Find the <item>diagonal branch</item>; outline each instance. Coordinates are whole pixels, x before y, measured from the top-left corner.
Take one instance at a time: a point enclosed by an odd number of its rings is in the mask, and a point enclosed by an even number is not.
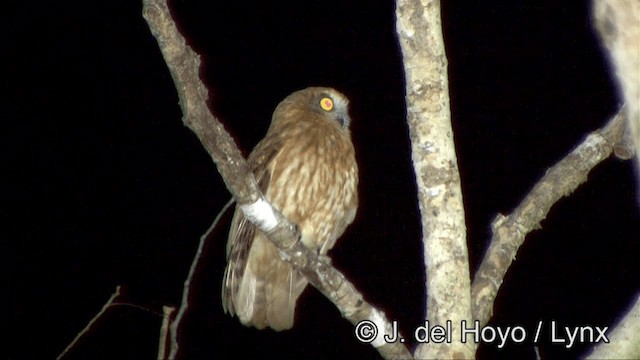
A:
[[[567,156],[549,169],[515,210],[508,216],[498,215],[492,224],[492,240],[473,282],[472,289],[473,317],[480,322],[481,326],[487,323],[492,313],[493,304],[499,288],[508,269],[516,255],[518,249],[523,243],[527,234],[533,230],[540,227],[540,223],[546,216],[550,209],[559,199],[570,194],[581,184],[586,181],[588,173],[598,164],[609,156],[616,145],[621,141],[625,122],[623,109],[613,117],[605,127],[591,134]]]
[[[158,360],[175,359],[178,349],[178,344],[177,331],[180,324],[189,307],[189,299],[192,281],[201,257],[204,246],[211,233],[217,226],[222,217],[234,202],[231,198],[224,206],[205,233],[200,238],[199,243],[197,248],[186,278],[183,284],[183,292],[180,306],[173,322],[171,322],[169,318],[170,332],[170,341],[167,353],[163,347],[162,349],[164,353],[158,353]],[[163,357],[166,353],[169,357]]]
[[[68,353],[83,336],[90,330],[93,325],[113,304],[113,302],[120,294],[121,287],[117,286],[114,292],[100,310],[75,337],[62,352],[58,355],[56,359],[59,360],[66,356]]]
[[[384,358],[412,358],[405,346],[399,342],[387,344],[382,339],[383,334],[392,332],[392,327],[383,313],[364,301],[362,296],[342,274],[330,265],[318,259],[317,255],[301,244],[299,230],[267,202],[257,185],[254,177],[232,138],[207,108],[208,91],[199,79],[200,58],[185,42],[184,38],[179,34],[171,17],[165,0],[143,0],[143,14],[153,35],[157,40],[160,48],[176,86],[183,115],[183,123],[193,131],[212,158],[227,187],[248,219],[262,230],[281,252],[283,258],[288,261],[308,279],[310,283],[334,303],[344,317],[355,325],[366,319],[378,324],[378,335],[371,341]],[[177,337],[175,329],[171,337]],[[177,330],[177,323],[172,327]],[[172,349],[174,356],[177,349]]]

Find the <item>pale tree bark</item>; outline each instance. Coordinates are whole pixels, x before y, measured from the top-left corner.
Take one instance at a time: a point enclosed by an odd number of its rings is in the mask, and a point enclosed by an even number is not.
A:
[[[625,316],[610,333],[609,338],[610,342],[601,344],[595,347],[593,351],[587,358],[590,359],[640,359],[640,341],[639,337],[640,331],[640,296],[638,296],[635,302]]]
[[[440,2],[436,0],[397,0],[397,29],[405,64],[407,113],[422,221],[427,295],[426,320],[433,326],[451,324],[451,342],[421,344],[415,352],[416,358],[474,358],[476,343],[460,341],[461,320],[477,319],[484,325],[489,319],[494,300],[506,272],[527,234],[537,226],[557,200],[570,193],[585,180],[589,171],[616,148],[624,149],[622,124],[628,118],[629,140],[640,145],[640,29],[639,1],[597,0],[594,9],[604,41],[608,45],[628,106],[624,117],[619,114],[602,129],[590,135],[566,157],[548,171],[510,216],[499,215],[493,223],[493,239],[471,288],[470,281],[462,198],[450,117],[446,60],[440,20]],[[392,333],[392,327],[384,314],[364,301],[362,295],[333,267],[319,259],[299,242],[299,230],[265,200],[233,140],[206,106],[208,92],[198,77],[200,58],[187,45],[175,27],[164,0],[144,0],[144,14],[164,56],[177,88],[185,125],[195,133],[211,156],[228,188],[249,219],[268,235],[289,261],[338,307],[342,315],[354,324],[366,321],[376,326],[377,332],[370,340],[384,358],[411,358],[409,351],[400,343],[386,344],[382,335]],[[598,346],[590,356],[594,358],[628,358],[640,356],[640,296],[627,315],[611,333],[611,343]],[[159,357],[175,358],[178,348],[177,332],[181,317],[187,309],[190,281],[199,259],[199,249],[185,284],[183,299],[176,321],[168,328],[173,309],[166,307],[159,348]],[[111,305],[120,288],[60,356],[64,356],[76,342]],[[202,236],[200,250],[207,236]]]
[[[613,150],[622,139],[626,122],[624,108],[610,120],[605,127],[591,134],[571,152],[556,164],[547,170],[544,175],[510,215],[498,215],[492,224],[492,238],[489,247],[475,276],[472,288],[473,318],[479,321],[481,326],[485,325],[491,317],[493,305],[498,291],[506,273],[515,258],[519,247],[523,244],[528,233],[540,227],[540,223],[547,215],[553,205],[564,196],[568,196],[580,185],[586,181],[589,172],[598,164],[609,157]]]
[[[171,339],[170,336],[170,326],[173,315],[175,311],[175,307],[163,306],[163,320],[160,328],[159,341],[157,356],[157,360],[162,360],[167,359],[168,355],[168,351]]]
[[[406,85],[407,116],[412,146],[412,157],[418,188],[418,197],[422,218],[424,257],[426,273],[426,319],[431,326],[446,326],[450,320],[451,340],[440,343],[431,342],[421,344],[416,351],[415,358],[473,358],[476,344],[470,341],[466,343],[461,342],[461,321],[471,322],[470,281],[465,222],[460,180],[452,132],[448,89],[447,66],[441,24],[439,0],[398,0],[396,9],[397,29],[403,56]]]
[[[366,302],[363,297],[342,274],[328,263],[318,258],[317,254],[302,245],[298,228],[268,203],[259,189],[254,177],[232,138],[225,130],[219,120],[212,115],[207,106],[208,91],[199,78],[200,58],[186,43],[178,31],[171,17],[165,0],[143,0],[143,14],[153,35],[157,40],[160,49],[176,86],[183,115],[183,123],[194,132],[212,158],[227,187],[244,213],[245,217],[262,230],[281,252],[283,259],[289,262],[298,270],[340,310],[342,316],[354,324],[364,321],[377,325],[376,335],[371,339],[371,343],[384,358],[411,358],[411,354],[401,342],[387,343],[383,340],[383,334],[392,332],[392,327],[382,311],[376,309]],[[177,333],[179,322],[172,325],[172,348],[169,358],[174,359],[177,354],[178,337]],[[188,306],[183,302],[182,306]]]
[[[626,112],[628,124],[628,141],[631,145],[625,148],[632,148],[635,153],[638,201],[640,204],[640,0],[595,0],[593,4],[593,11],[596,27],[600,35],[602,43],[608,52],[610,60],[615,70],[615,77],[618,83],[620,92],[626,103]],[[593,359],[610,358],[640,358],[640,295],[633,307],[611,332],[610,343],[597,346],[589,357]]]
[[[427,320],[434,323],[439,321],[468,319],[466,291],[470,288],[465,281],[468,269],[464,239],[464,220],[449,118],[446,63],[440,27],[439,1],[400,1],[397,7],[397,27],[404,58],[407,88],[407,111],[412,143],[413,160],[416,171],[423,222],[425,257],[427,276]],[[489,320],[494,301],[505,274],[528,233],[538,227],[552,206],[562,197],[568,195],[585,181],[590,170],[610,155],[613,149],[623,159],[632,151],[626,142],[629,138],[638,141],[637,134],[626,136],[625,127],[637,127],[637,116],[626,122],[627,116],[635,116],[633,110],[622,109],[604,128],[588,136],[585,141],[548,171],[510,216],[498,216],[493,223],[493,239],[472,286],[473,316],[482,326]],[[416,358],[453,357],[460,354],[447,345],[437,346],[423,344],[416,353]],[[637,310],[633,309],[622,323],[620,331],[614,331],[612,336],[624,339],[639,333],[628,330],[637,319]],[[452,243],[452,227],[458,230],[455,236],[462,242]],[[446,265],[452,265],[453,270],[442,265],[442,259],[447,259]],[[633,61],[640,58],[637,53]],[[444,195],[445,201],[437,196]],[[468,351],[464,357],[470,357]]]
[[[595,20],[595,24],[603,44],[608,51],[609,57],[615,71],[615,77],[619,86],[619,92],[626,103],[629,134],[629,140],[634,146],[636,157],[637,183],[640,189],[640,0],[595,0],[593,4],[593,12]]]

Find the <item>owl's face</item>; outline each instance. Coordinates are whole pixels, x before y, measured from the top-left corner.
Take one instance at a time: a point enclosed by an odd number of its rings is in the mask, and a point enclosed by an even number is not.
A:
[[[331,119],[339,124],[344,128],[348,128],[350,121],[348,110],[349,101],[344,95],[332,88],[310,88],[315,90],[314,94],[309,105],[313,110],[315,112]]]
[[[335,89],[324,87],[310,87],[305,89],[294,92],[286,98],[279,104],[274,112],[273,120],[278,119],[290,119],[294,117],[301,121],[314,121],[318,120],[327,121],[338,126],[342,129],[348,131],[349,125],[351,121],[348,110],[349,101],[346,97]]]

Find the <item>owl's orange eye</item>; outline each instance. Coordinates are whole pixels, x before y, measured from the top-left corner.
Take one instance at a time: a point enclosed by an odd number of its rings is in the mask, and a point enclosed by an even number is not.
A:
[[[320,105],[322,109],[326,111],[330,111],[332,110],[334,106],[333,101],[329,98],[325,97],[320,100]]]

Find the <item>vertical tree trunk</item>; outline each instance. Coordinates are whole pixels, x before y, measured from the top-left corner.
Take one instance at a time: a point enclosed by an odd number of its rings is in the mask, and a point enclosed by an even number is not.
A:
[[[431,341],[420,346],[415,353],[415,358],[474,358],[475,346],[471,340],[463,344],[460,340],[461,320],[471,321],[470,279],[462,196],[450,118],[447,70],[447,64],[441,26],[439,1],[398,0],[396,9],[397,29],[403,56],[406,80],[407,117],[412,145],[412,157],[418,188],[419,204],[422,216],[424,254],[427,284],[426,319],[431,327],[442,326],[446,329],[451,329],[450,340],[439,343]]]

